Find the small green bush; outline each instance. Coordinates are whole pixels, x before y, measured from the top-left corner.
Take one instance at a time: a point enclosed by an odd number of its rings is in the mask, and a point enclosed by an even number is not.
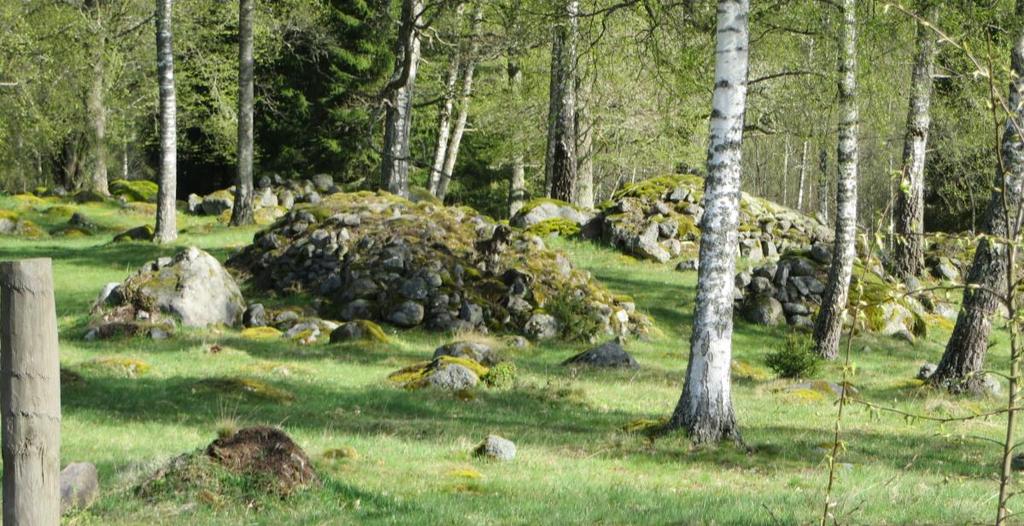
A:
[[[813,351],[813,341],[808,335],[794,332],[788,334],[782,346],[765,356],[765,364],[782,378],[804,378],[812,376],[816,373],[820,364],[820,359]]]
[[[513,386],[515,382],[517,374],[517,366],[512,362],[501,362],[489,369],[488,373],[483,376],[482,380],[488,387],[500,389],[509,388]]]

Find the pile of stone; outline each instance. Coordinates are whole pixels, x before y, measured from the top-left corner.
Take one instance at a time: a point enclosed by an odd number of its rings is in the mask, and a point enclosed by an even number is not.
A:
[[[696,256],[700,232],[698,226],[703,215],[703,179],[693,175],[674,175],[654,178],[625,186],[614,194],[611,200],[601,204],[597,213],[579,209],[569,204],[545,199],[529,203],[510,221],[513,225],[538,229],[547,223],[560,225],[570,221],[576,225],[581,236],[588,239],[600,239],[622,251],[640,258],[664,262],[681,257],[691,259]],[[797,211],[742,192],[740,202],[739,255],[754,261],[775,257],[788,250],[808,250],[815,242],[832,240],[833,233],[826,225]]]
[[[344,321],[365,320],[384,322],[401,328],[422,327],[433,330],[519,333],[536,340],[565,336],[590,340],[605,335],[645,333],[649,323],[630,302],[619,300],[587,273],[574,268],[564,253],[548,250],[540,238],[495,222],[464,207],[446,207],[427,202],[414,203],[385,193],[336,193],[315,204],[299,205],[267,229],[257,234],[253,243],[227,263],[248,275],[256,287],[284,294],[303,290],[318,299],[320,314]]]
[[[816,243],[808,251],[791,251],[784,253],[778,261],[771,261],[736,275],[735,310],[749,322],[765,325],[777,325],[785,323],[797,328],[813,329],[813,321],[821,305],[832,257],[830,247],[822,243]],[[910,295],[877,264],[866,264],[857,259],[849,292],[851,304],[856,304],[862,300],[865,307],[858,317],[861,328],[880,334],[899,337],[912,342],[926,331],[925,317],[930,315],[955,316],[955,310],[934,296],[923,293]]]
[[[277,175],[260,177],[257,181],[253,201],[254,209],[257,216],[275,219],[283,215],[297,204],[302,203],[318,204],[324,196],[341,191],[329,174],[318,174],[307,180],[286,180]],[[230,212],[233,208],[236,188],[234,186],[203,196],[193,194],[189,195],[187,209],[190,214],[201,215],[220,216]]]
[[[213,325],[236,326],[240,320],[245,309],[245,301],[235,281],[213,256],[195,247],[189,247],[173,257],[164,257],[148,263],[122,283],[110,283],[103,288],[92,309],[93,318],[85,339],[101,339],[116,336],[146,335],[154,339],[167,338],[178,323],[188,327],[207,327]]]

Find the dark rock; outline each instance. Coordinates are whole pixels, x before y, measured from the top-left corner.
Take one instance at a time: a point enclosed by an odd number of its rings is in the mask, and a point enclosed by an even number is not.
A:
[[[437,348],[433,355],[433,360],[444,356],[449,356],[461,358],[467,358],[489,367],[495,365],[501,361],[497,352],[489,346],[482,343],[474,342],[453,342]]]
[[[425,312],[424,308],[421,304],[411,301],[404,301],[393,308],[389,313],[386,320],[399,327],[408,328],[418,325],[423,321]]]
[[[821,243],[816,243],[811,246],[810,253],[811,259],[820,264],[825,265],[830,264],[832,260],[832,256],[830,248]]]
[[[699,259],[691,259],[682,261],[677,265],[676,270],[684,272],[689,271],[698,271],[699,267]]]
[[[759,295],[751,297],[745,301],[743,309],[743,315],[749,321],[756,324],[765,325],[778,325],[783,319],[783,309],[781,303],[773,297],[764,295]]]
[[[561,365],[582,365],[595,367],[622,368],[636,369],[640,366],[636,361],[623,347],[619,340],[614,340],[578,354],[564,361]]]
[[[262,327],[267,325],[266,314],[264,306],[258,302],[248,307],[243,314],[243,325],[248,328],[255,327]]]

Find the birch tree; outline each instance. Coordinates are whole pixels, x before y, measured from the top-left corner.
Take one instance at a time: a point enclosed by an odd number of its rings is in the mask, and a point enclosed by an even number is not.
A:
[[[385,89],[386,101],[385,133],[381,169],[381,183],[384,189],[394,194],[404,197],[409,197],[409,181],[410,141],[413,95],[420,53],[419,20],[424,10],[423,0],[402,0],[401,22],[394,50],[396,61],[395,70]]]
[[[479,59],[479,49],[483,19],[482,5],[478,5],[474,11],[471,38],[465,58],[462,62],[462,87],[458,107],[458,114],[445,155],[445,160],[443,165],[435,195],[443,200],[445,196],[454,171],[463,136],[467,126],[473,86],[475,68]]]
[[[912,72],[911,89],[903,154],[903,165],[893,213],[894,225],[894,236],[893,273],[904,279],[919,275],[923,262],[924,192],[924,171],[930,121],[929,111],[933,84],[935,38],[933,29],[918,21],[916,40],[917,50]],[[929,7],[925,16],[929,19],[934,18],[935,8]]]
[[[173,59],[172,24],[172,0],[156,0],[156,28],[157,68],[159,83],[159,129],[160,153],[158,203],[154,242],[165,243],[173,241],[177,238],[176,217],[176,169],[177,151],[176,128],[176,104]]]
[[[819,313],[816,320],[814,334],[816,352],[826,359],[836,358],[846,309],[855,253],[857,210],[858,148],[859,116],[856,97],[857,90],[856,29],[856,0],[843,0],[842,5],[843,16],[839,64],[839,95],[840,117],[837,153],[837,184],[834,246],[831,266]]]
[[[735,264],[737,246],[742,146],[749,60],[748,0],[719,0],[717,19],[714,89],[710,125],[707,168],[704,192],[705,212],[702,218],[697,291],[689,358],[683,392],[669,423],[669,427],[684,428],[695,443],[716,442],[725,439],[740,439],[731,397],[730,375]]]
[[[564,4],[564,11],[560,21],[555,25],[552,49],[546,160],[545,165],[545,183],[547,192],[550,197],[568,202],[573,202],[577,192],[577,174],[576,99],[575,95],[579,4],[578,0],[567,0]]]
[[[254,154],[253,117],[254,87],[253,28],[254,0],[239,0],[239,60],[238,87],[237,160],[237,175],[235,183],[235,196],[230,224],[234,226],[244,225],[253,223],[253,158]]]
[[[99,0],[92,0],[87,4],[94,16],[94,24],[93,28],[96,48],[94,52],[91,84],[86,99],[87,111],[89,120],[90,142],[93,163],[89,183],[89,189],[101,195],[109,195],[106,141],[107,119],[107,110],[105,102],[105,60],[106,36],[104,27],[103,8]]]
[[[1001,143],[1001,161],[997,166],[995,184],[981,227],[989,236],[980,238],[967,278],[960,312],[942,358],[929,382],[957,393],[980,391],[984,384],[982,369],[992,327],[992,318],[1000,304],[999,295],[1006,294],[1007,274],[1007,246],[1003,239],[1015,231],[1007,217],[1008,213],[1016,215],[1024,199],[1024,141],[1013,121],[1024,122],[1024,31],[1019,32],[1012,51],[1013,80],[1010,87],[1009,107],[1016,114],[1006,120]]]
[[[437,196],[447,154],[452,125],[451,121],[454,108],[454,103],[460,67],[460,54],[456,48],[451,55],[445,80],[444,90],[438,116],[438,133],[434,157],[428,179],[428,191],[433,195]]]

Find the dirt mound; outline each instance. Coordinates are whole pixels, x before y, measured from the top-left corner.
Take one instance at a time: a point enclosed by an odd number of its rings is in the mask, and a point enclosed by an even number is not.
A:
[[[275,481],[278,491],[287,494],[296,489],[318,481],[318,477],[312,468],[305,452],[298,446],[281,430],[270,427],[261,426],[242,429],[228,437],[218,438],[205,449],[207,455],[233,472],[258,477],[265,477]]]

